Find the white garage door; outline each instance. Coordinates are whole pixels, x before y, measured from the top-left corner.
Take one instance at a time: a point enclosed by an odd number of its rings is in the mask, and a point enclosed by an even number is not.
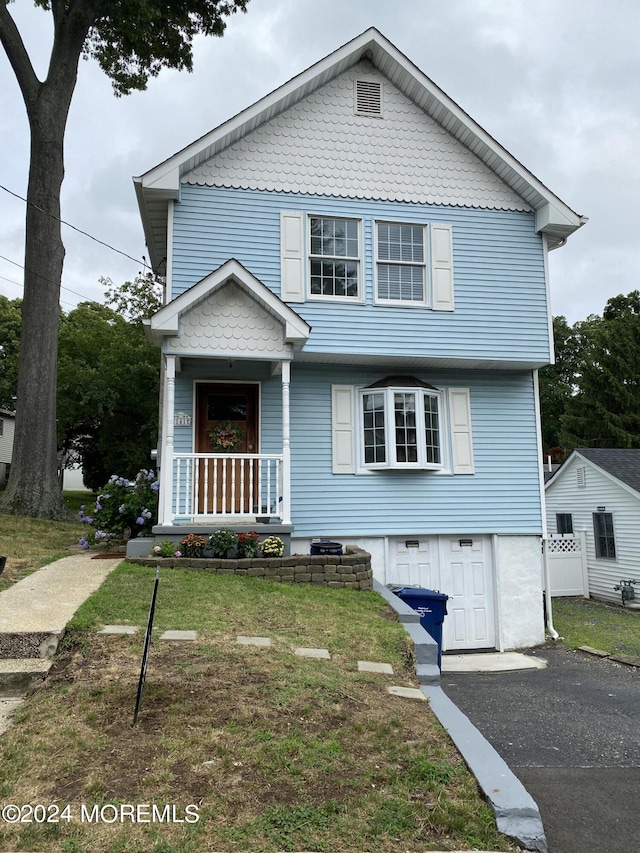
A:
[[[453,537],[447,536],[392,538],[389,543],[390,563],[387,574],[387,583],[421,586],[441,591],[449,596],[443,630],[443,647],[445,651],[467,650],[481,648],[495,648],[495,612],[490,538],[485,536]]]

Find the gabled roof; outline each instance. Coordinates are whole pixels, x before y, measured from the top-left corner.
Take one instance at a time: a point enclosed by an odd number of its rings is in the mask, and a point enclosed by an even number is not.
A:
[[[640,449],[606,449],[580,448],[575,450],[549,482],[548,486],[556,482],[567,468],[570,461],[577,458],[581,458],[595,466],[610,477],[614,478],[624,485],[640,495]]]
[[[283,325],[284,341],[299,349],[307,340],[311,331],[310,325],[235,259],[231,259],[155,313],[151,318],[142,320],[146,336],[152,343],[160,345],[164,337],[171,337],[179,334],[181,317],[229,282],[234,282],[247,292]]]
[[[586,222],[543,184],[478,124],[375,28],[370,28],[262,99],[147,172],[134,180],[152,266],[156,269],[166,254],[167,203],[179,197],[181,177],[261,125],[269,121],[314,91],[362,60],[368,60],[400,90],[474,154],[535,211],[537,230],[548,235],[550,247],[561,245],[566,238]]]

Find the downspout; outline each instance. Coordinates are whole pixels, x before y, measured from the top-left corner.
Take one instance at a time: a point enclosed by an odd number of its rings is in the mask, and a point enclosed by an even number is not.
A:
[[[538,369],[533,371],[535,397],[536,425],[538,448],[538,456],[540,499],[542,530],[542,552],[545,608],[546,614],[546,628],[553,640],[559,640],[559,635],[553,625],[552,603],[551,601],[549,568],[547,550],[547,538],[548,534],[546,516],[546,499],[544,485],[544,475],[543,468],[544,464],[542,446],[541,423],[539,395],[539,386]]]

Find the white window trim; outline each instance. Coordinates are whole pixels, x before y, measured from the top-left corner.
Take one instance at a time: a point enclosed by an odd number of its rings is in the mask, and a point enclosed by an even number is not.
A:
[[[430,231],[428,224],[411,221],[401,222],[396,220],[376,219],[374,223],[374,255],[373,259],[374,277],[374,304],[397,307],[416,308],[431,308],[431,259],[430,254],[431,250]],[[403,225],[423,228],[423,236],[424,257],[421,265],[407,262],[380,261],[378,255],[378,225]],[[378,263],[386,265],[395,264],[410,266],[422,266],[424,283],[422,300],[400,300],[379,298],[378,292]]]
[[[411,472],[426,471],[438,474],[452,474],[450,439],[450,429],[446,401],[447,394],[445,389],[434,390],[412,387],[393,386],[380,388],[359,387],[356,394],[357,406],[357,457],[358,463],[357,474],[372,473],[383,471],[407,471]],[[416,406],[417,435],[424,436],[424,407],[421,400],[425,394],[437,398],[438,404],[441,463],[435,464],[426,462],[426,448],[424,443],[418,445],[418,461],[414,463],[397,462],[393,423],[394,397],[396,393],[419,395],[421,404]],[[386,463],[366,463],[364,459],[364,415],[362,401],[365,394],[382,393],[385,397],[385,449]]]
[[[363,218],[336,215],[328,213],[309,213],[307,217],[306,230],[306,239],[307,243],[306,252],[306,284],[307,301],[338,302],[349,304],[363,304],[365,300],[363,245]],[[358,292],[357,297],[316,294],[311,293],[311,258],[318,258],[330,256],[312,255],[311,250],[311,222],[313,218],[354,222],[357,224],[358,234],[358,257],[344,257],[345,261],[356,261],[358,268]]]

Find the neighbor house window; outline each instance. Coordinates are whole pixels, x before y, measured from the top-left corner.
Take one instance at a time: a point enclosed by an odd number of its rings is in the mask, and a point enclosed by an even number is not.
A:
[[[309,288],[311,296],[344,299],[360,299],[360,241],[358,220],[320,217],[310,217],[310,279]]]
[[[366,468],[399,468],[438,469],[443,468],[442,425],[442,392],[423,383],[418,387],[385,387],[384,380],[361,391],[362,464]]]
[[[376,288],[376,297],[378,302],[420,303],[425,304],[427,300],[426,249],[426,226],[419,225],[379,222],[376,227]]]
[[[4,433],[4,423],[3,419],[0,418],[0,435],[1,437]]]
[[[596,559],[616,559],[615,540],[612,513],[602,512],[598,512],[593,514]]]
[[[556,525],[557,533],[562,535],[573,534],[573,529],[572,514],[568,513],[556,513]]]

